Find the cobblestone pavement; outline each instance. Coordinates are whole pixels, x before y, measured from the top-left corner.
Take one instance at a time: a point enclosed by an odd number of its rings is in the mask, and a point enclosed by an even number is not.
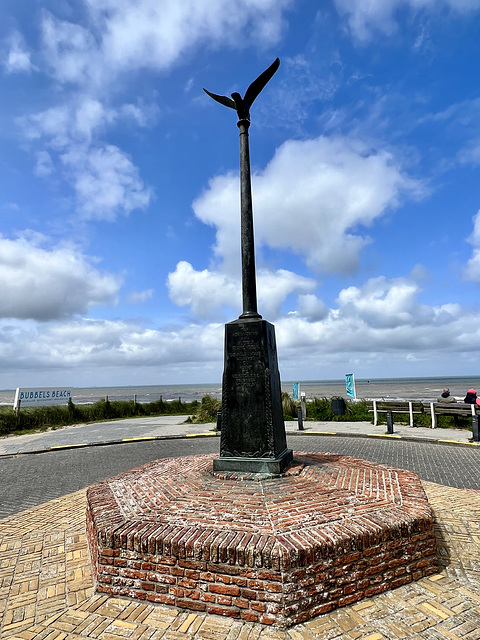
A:
[[[53,451],[32,455],[22,455],[3,458],[0,462],[0,517],[4,517],[85,487],[91,484],[156,459],[201,453],[214,453],[219,451],[219,437],[212,436],[207,438],[190,438],[126,443],[119,445],[87,447]],[[480,451],[478,447],[445,445],[415,441],[407,441],[385,438],[296,435],[288,434],[288,443],[293,450],[315,452],[335,453],[361,458],[396,467],[415,471],[422,479],[459,488],[480,489]]]
[[[480,493],[425,482],[424,486],[434,511],[441,571],[433,576],[319,617],[285,631],[237,620],[119,598],[94,594],[85,538],[85,491],[81,490],[0,521],[0,637],[13,640],[194,640],[347,640],[432,639],[471,640],[480,638]]]

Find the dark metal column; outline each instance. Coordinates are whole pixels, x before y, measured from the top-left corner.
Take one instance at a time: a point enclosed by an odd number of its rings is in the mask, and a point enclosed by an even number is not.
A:
[[[242,284],[243,312],[240,318],[256,317],[261,318],[257,311],[256,276],[254,242],[253,213],[250,170],[249,137],[248,131],[250,124],[249,120],[243,119],[236,123],[240,131],[240,158],[241,190],[241,244],[242,266]]]

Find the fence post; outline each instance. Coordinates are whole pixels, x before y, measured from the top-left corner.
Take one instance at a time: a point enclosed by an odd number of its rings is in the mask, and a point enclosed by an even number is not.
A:
[[[414,421],[413,414],[413,404],[410,400],[409,402],[409,406],[410,422],[409,426],[413,428],[414,424],[413,419]]]
[[[373,400],[373,404],[374,422],[374,426],[377,426],[378,418],[377,405],[377,401],[375,400]]]

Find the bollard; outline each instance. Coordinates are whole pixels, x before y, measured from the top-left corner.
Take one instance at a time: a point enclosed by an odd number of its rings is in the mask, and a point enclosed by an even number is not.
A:
[[[304,430],[303,423],[303,418],[302,409],[300,405],[297,409],[298,426],[298,430]]]
[[[301,394],[301,403],[302,415],[303,417],[307,417],[306,397],[305,391],[304,393],[303,391]]]
[[[480,442],[479,425],[478,419],[478,415],[474,415],[473,417],[472,415],[472,425],[473,439],[472,437],[473,442]]]
[[[223,410],[219,409],[217,411],[217,426],[216,424],[217,431],[221,431],[222,423],[222,411]]]
[[[392,434],[394,433],[393,422],[393,415],[391,411],[388,411],[387,414],[387,432],[388,434]]]

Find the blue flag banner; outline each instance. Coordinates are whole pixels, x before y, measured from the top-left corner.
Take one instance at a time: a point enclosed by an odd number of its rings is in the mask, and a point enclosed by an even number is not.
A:
[[[356,398],[355,383],[354,379],[354,375],[353,373],[351,374],[346,374],[346,391],[348,396],[354,399]]]
[[[292,396],[294,401],[298,401],[299,393],[299,383],[293,383],[293,396]]]

